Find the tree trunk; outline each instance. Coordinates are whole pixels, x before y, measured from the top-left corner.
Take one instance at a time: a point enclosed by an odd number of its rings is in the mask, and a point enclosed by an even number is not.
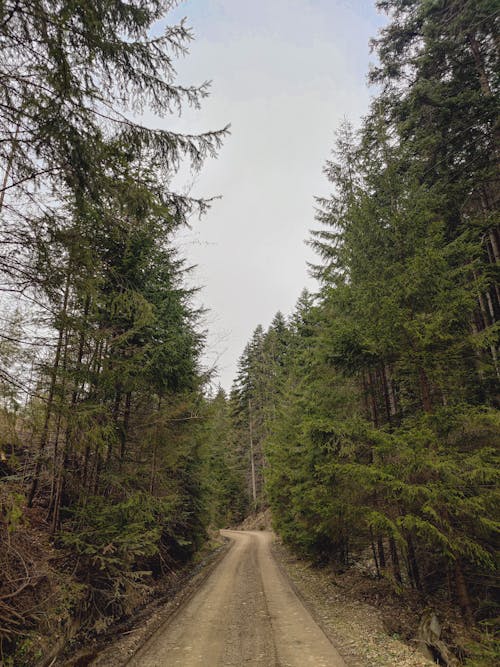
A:
[[[369,403],[368,396],[368,386],[365,372],[363,369],[361,377],[362,378],[363,396],[363,401],[365,412],[368,418],[371,418],[371,407]]]
[[[419,381],[421,394],[422,406],[425,412],[432,412],[432,404],[430,387],[428,378],[426,373],[423,367],[419,367]]]
[[[50,422],[54,405],[54,400],[57,378],[63,347],[63,343],[66,321],[68,301],[69,297],[70,271],[68,270],[63,300],[63,304],[60,316],[62,320],[60,324],[55,356],[51,373],[51,377],[44,421],[38,449],[35,470],[30,490],[28,495],[27,502],[28,507],[32,507],[33,501],[38,487],[40,474],[42,465],[42,456],[47,445]]]
[[[131,392],[127,392],[125,399],[125,406],[124,413],[123,426],[121,432],[121,437],[120,458],[122,462],[125,456],[127,437],[129,426],[131,411]]]
[[[55,498],[52,516],[51,528],[50,533],[53,538],[60,525],[60,511],[62,499],[63,490],[64,486],[64,463],[62,461],[57,480]]]
[[[402,583],[401,571],[400,566],[396,542],[393,536],[389,536],[389,547],[390,551],[392,568],[394,577],[397,583]]]
[[[382,383],[385,406],[387,417],[389,424],[391,424],[393,414],[391,405],[389,392],[387,375],[385,365],[383,362],[380,367],[381,385]]]
[[[488,233],[494,259],[496,263],[500,262],[500,251],[498,242],[497,238],[497,234],[495,229],[490,229]]]
[[[49,520],[56,504],[57,496],[57,480],[59,452],[59,443],[61,428],[63,405],[65,400],[68,359],[69,334],[66,329],[62,364],[62,375],[61,388],[59,394],[58,411],[57,415],[56,428],[53,453],[52,476],[51,491],[47,516],[47,520]]]
[[[368,372],[369,383],[369,387],[370,391],[369,393],[371,404],[372,420],[375,427],[379,427],[379,421],[378,408],[376,398],[376,390],[371,369]]]
[[[473,627],[473,619],[472,608],[462,567],[459,559],[457,559],[454,566],[455,576],[455,583],[458,601],[464,619],[468,627]]]
[[[53,509],[55,504],[56,490],[57,467],[59,450],[59,442],[62,414],[59,412],[57,419],[53,453],[52,474],[51,489],[46,520],[49,520],[52,515]]]
[[[422,590],[422,584],[415,551],[413,543],[412,536],[408,533],[406,537],[407,541],[408,550],[408,554],[409,574],[415,588],[420,591]]]
[[[380,567],[382,570],[386,568],[386,560],[384,546],[382,537],[378,537],[377,542],[377,547]]]
[[[5,170],[1,188],[0,189],[0,212],[2,211],[4,202],[5,193],[10,174],[12,167],[15,151],[16,153],[16,145],[20,129],[20,123],[18,122],[15,131],[11,146],[11,149]]]
[[[162,396],[158,396],[158,404],[157,408],[158,418],[156,431],[154,439],[151,472],[149,489],[152,496],[154,496],[155,484],[156,479],[157,459],[157,453],[159,437],[160,425],[160,412],[162,400]]]
[[[102,464],[102,458],[98,450],[97,445],[95,448],[95,468],[93,484],[93,494],[97,496],[99,488],[100,475]]]
[[[249,414],[249,437],[250,451],[251,473],[252,496],[253,500],[253,508],[255,512],[257,505],[256,475],[255,469],[254,450],[253,435],[252,418],[251,403],[250,398],[248,402]]]
[[[480,83],[481,89],[484,95],[488,97],[492,97],[492,92],[488,77],[485,68],[482,55],[480,50],[480,46],[473,32],[467,35],[473,56],[474,62]]]
[[[373,533],[372,529],[370,528],[371,547],[375,565],[377,576],[378,579],[381,576],[380,571],[379,564],[374,540]]]
[[[88,487],[89,466],[90,450],[90,446],[87,444],[84,451],[83,467],[82,478],[82,488],[81,497],[83,497]]]
[[[117,385],[115,392],[115,397],[112,410],[112,416],[115,428],[119,440],[121,441],[122,437],[121,431],[123,426],[119,422],[119,414],[122,394],[122,390],[121,385]],[[106,459],[106,464],[109,465],[111,461],[112,452],[113,448],[113,444],[112,439],[108,444]]]
[[[487,328],[491,323],[488,316],[488,310],[485,302],[484,297],[479,288],[478,277],[475,271],[473,273],[476,283],[476,287],[480,309],[484,325],[484,328]],[[492,344],[490,347],[495,367],[498,375],[498,367],[496,355],[496,350]]]
[[[390,405],[391,413],[392,417],[396,415],[398,410],[397,404],[397,400],[393,384],[391,368],[390,364],[384,364],[384,376],[386,379],[388,393]]]
[[[492,300],[489,290],[485,292],[486,299],[490,316],[492,322],[493,324],[496,320],[495,311]]]
[[[493,97],[493,92],[489,80],[479,42],[477,40],[475,34],[471,32],[466,35],[471,49],[475,66],[478,76],[482,93],[489,98]],[[493,130],[493,135],[495,150],[497,154],[500,140],[500,120],[498,117]]]
[[[156,439],[153,446],[153,452],[151,470],[149,490],[150,494],[154,497],[155,485],[156,478],[157,458],[157,447],[158,447]]]

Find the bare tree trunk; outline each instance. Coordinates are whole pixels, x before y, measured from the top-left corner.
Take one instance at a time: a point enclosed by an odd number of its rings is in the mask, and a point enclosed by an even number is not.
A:
[[[2,186],[0,189],[0,213],[3,207],[6,189],[12,167],[15,151],[16,153],[16,145],[20,129],[20,123],[18,122],[15,131],[11,146],[11,150],[4,173],[4,176],[2,182]]]
[[[386,560],[384,546],[383,542],[383,538],[379,536],[377,540],[377,547],[379,559],[380,567],[382,570],[386,568]]]
[[[60,511],[62,499],[63,489],[64,472],[63,471],[64,463],[62,461],[57,480],[55,497],[54,506],[52,514],[51,528],[50,533],[53,538],[60,525]]]
[[[497,315],[500,310],[500,290],[498,286],[498,282],[496,281],[490,286],[493,296],[489,296],[491,304],[490,308],[493,313],[493,318],[496,323]],[[491,265],[497,264],[498,260],[495,255],[493,247],[493,243],[490,242],[492,237],[491,232],[495,230],[490,230],[490,237],[486,241],[486,249],[488,252],[488,259]],[[493,304],[493,298],[496,301]]]
[[[370,527],[370,537],[372,552],[376,569],[378,579],[382,575],[380,574],[379,561],[378,563],[377,553],[374,540],[373,533],[372,529]]]
[[[62,320],[60,325],[54,361],[51,372],[51,378],[46,408],[44,423],[40,439],[37,455],[35,470],[27,501],[28,507],[32,507],[33,502],[38,486],[42,463],[42,456],[47,445],[50,422],[54,405],[54,400],[57,378],[61,356],[63,349],[63,344],[69,295],[70,273],[68,269],[63,299],[63,304],[61,312]]]
[[[392,418],[392,412],[388,386],[387,373],[386,375],[385,363],[381,363],[380,369],[381,383],[383,388],[383,392],[386,411],[387,417],[389,424],[391,424]]]
[[[386,383],[390,405],[391,416],[395,416],[398,410],[397,405],[397,401],[394,389],[390,364],[384,364],[384,376]]]
[[[154,497],[155,483],[156,479],[157,459],[157,444],[156,439],[153,446],[152,466],[151,470],[149,490],[150,494]]]
[[[121,385],[117,385],[115,392],[115,398],[113,406],[112,413],[113,421],[115,426],[115,430],[118,434],[120,441],[121,439],[121,426],[119,423],[119,414],[122,394],[122,390]],[[111,460],[113,445],[112,440],[108,444],[106,459],[106,463],[108,466]]]
[[[132,392],[127,392],[125,398],[125,407],[124,412],[123,427],[121,433],[121,437],[120,458],[122,462],[125,456],[127,437],[129,426],[131,411],[131,398]]]
[[[481,353],[474,344],[474,354],[475,358],[476,372],[481,379],[484,380],[484,372],[481,366]],[[479,332],[476,322],[474,317],[470,324],[472,332],[476,336]]]
[[[61,422],[62,416],[60,411],[57,416],[56,431],[54,441],[52,463],[52,473],[51,488],[46,519],[47,521],[52,515],[55,501],[56,489],[57,466],[59,450],[58,449],[61,426]]]
[[[418,591],[422,590],[422,584],[419,570],[412,537],[409,532],[406,537],[407,541],[408,552],[408,556],[409,574],[411,579],[414,586]]]
[[[362,378],[363,396],[363,402],[365,410],[367,416],[371,418],[371,409],[368,398],[368,385],[367,383],[365,371],[363,369],[361,377]]]
[[[485,293],[486,299],[488,306],[488,308],[492,323],[494,323],[496,320],[495,312],[490,292],[488,289]]]
[[[253,500],[253,506],[255,511],[257,505],[256,477],[255,470],[254,450],[253,435],[252,418],[251,403],[250,398],[248,402],[249,414],[249,439],[250,449],[251,471],[252,496]]]
[[[370,390],[369,394],[371,402],[371,406],[372,420],[375,427],[379,427],[379,421],[378,408],[376,398],[376,390],[372,372],[371,369],[368,371],[369,385]]]
[[[90,454],[90,446],[87,444],[84,451],[83,469],[82,478],[82,484],[81,499],[84,495],[88,485],[89,464]]]
[[[402,582],[401,572],[396,542],[393,536],[389,536],[389,547],[390,551],[393,574],[395,579],[398,584]]]
[[[464,619],[468,627],[472,627],[473,621],[472,607],[462,567],[459,559],[457,559],[454,566],[455,574],[455,583],[458,601]]]
[[[479,287],[479,281],[477,273],[473,270],[473,274],[475,281],[478,300],[483,321],[484,328],[487,328],[490,324],[487,308],[484,299],[483,295]]]
[[[158,398],[158,404],[157,408],[158,416],[158,422],[154,439],[153,447],[153,451],[151,472],[149,490],[151,495],[154,496],[155,483],[156,479],[157,461],[157,454],[159,434],[159,427],[160,411],[162,399],[160,395]]]
[[[419,367],[419,381],[421,394],[422,406],[425,412],[432,412],[432,404],[430,387],[428,378],[426,373],[423,367]]]
[[[97,495],[99,488],[100,475],[102,464],[102,458],[98,450],[97,445],[95,448],[95,466],[93,486],[93,495]]]
[[[474,33],[470,32],[467,37],[472,53],[475,66],[478,76],[482,93],[489,98],[493,97],[493,92],[489,80],[479,42],[478,42]],[[499,142],[500,138],[500,119],[497,118],[493,131],[493,136],[495,148],[495,152],[498,153]]]
[[[61,388],[59,394],[59,399],[53,455],[51,491],[47,516],[47,520],[51,517],[56,503],[57,497],[56,491],[57,487],[56,479],[58,474],[59,444],[63,409],[63,405],[65,400],[68,359],[69,333],[66,329],[65,336],[62,364],[62,375]]]
[[[480,46],[476,39],[475,35],[472,32],[467,35],[472,52],[477,73],[480,81],[481,89],[484,95],[488,97],[492,97],[492,92],[488,77],[485,69],[482,55],[480,50]]]
[[[488,233],[494,259],[496,263],[500,262],[500,251],[498,242],[497,238],[497,234],[495,229],[490,229]]]

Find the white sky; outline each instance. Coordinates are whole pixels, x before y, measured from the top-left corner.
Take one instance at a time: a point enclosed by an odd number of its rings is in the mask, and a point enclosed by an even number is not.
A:
[[[345,116],[356,124],[367,110],[371,93],[365,81],[371,57],[368,42],[386,20],[375,12],[373,0],[187,0],[167,16],[168,24],[186,16],[196,35],[188,56],[178,63],[179,82],[192,84],[212,80],[212,92],[200,112],[185,111],[180,119],[167,119],[161,124],[171,129],[189,132],[220,128],[231,122],[231,132],[217,160],[208,161],[190,191],[195,195],[222,195],[202,221],[193,220],[193,231],[182,235],[178,243],[189,262],[197,265],[193,282],[204,287],[199,298],[210,311],[206,319],[209,335],[206,364],[218,366],[220,383],[228,390],[234,377],[237,360],[258,323],[267,327],[278,309],[289,315],[303,287],[316,288],[307,272],[306,261],[315,259],[305,242],[314,223],[314,196],[328,193],[328,184],[321,170],[334,142],[334,133]]]

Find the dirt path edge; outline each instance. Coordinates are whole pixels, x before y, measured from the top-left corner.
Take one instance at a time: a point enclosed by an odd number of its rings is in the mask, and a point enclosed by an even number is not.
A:
[[[273,545],[273,555],[281,572],[287,577],[293,590],[349,667],[427,667],[433,664],[417,651],[416,646],[410,646],[387,632],[382,621],[380,610],[363,601],[335,581],[334,577],[319,569],[314,568],[308,561],[299,559],[277,538]]]
[[[337,638],[324,623],[322,618],[308,596],[304,595],[302,591],[296,584],[286,566],[283,560],[282,550],[286,548],[276,538],[271,548],[271,552],[280,572],[285,578],[296,595],[330,642],[345,661],[351,667],[362,667],[362,663],[355,659],[345,651],[342,645]]]

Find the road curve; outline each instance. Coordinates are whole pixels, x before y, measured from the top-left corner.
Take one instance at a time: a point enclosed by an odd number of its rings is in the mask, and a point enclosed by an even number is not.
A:
[[[228,553],[202,586],[168,623],[160,628],[127,663],[131,667],[307,667],[345,667],[345,663],[299,599],[279,569],[270,550],[273,534],[265,531],[221,531],[234,542]]]

